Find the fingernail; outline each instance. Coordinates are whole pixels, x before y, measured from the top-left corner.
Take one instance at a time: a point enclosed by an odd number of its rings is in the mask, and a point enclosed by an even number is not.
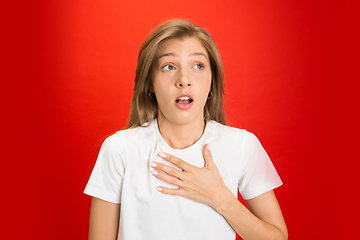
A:
[[[159,187],[157,187],[157,190],[161,192],[163,191],[163,188]]]
[[[159,175],[159,172],[155,170],[151,170],[151,173],[155,176]]]
[[[164,153],[159,153],[159,156],[163,158],[166,158],[166,154]]]
[[[207,148],[208,151],[210,151],[210,144],[208,143],[206,148]]]
[[[158,166],[157,165],[155,162],[151,162],[150,161],[149,166],[154,168]]]

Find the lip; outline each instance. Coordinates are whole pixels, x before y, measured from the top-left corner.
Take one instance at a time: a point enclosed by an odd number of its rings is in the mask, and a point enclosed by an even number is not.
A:
[[[184,110],[191,108],[192,104],[193,106],[194,99],[192,95],[187,93],[183,93],[183,94],[178,95],[175,100],[175,103],[176,105],[179,109]],[[179,98],[184,97],[186,96],[192,99],[193,100],[189,103],[178,103],[176,100]]]
[[[175,102],[178,98],[185,97],[186,96],[190,98],[194,101],[194,99],[192,95],[188,93],[183,93],[179,95],[178,95],[175,100]]]

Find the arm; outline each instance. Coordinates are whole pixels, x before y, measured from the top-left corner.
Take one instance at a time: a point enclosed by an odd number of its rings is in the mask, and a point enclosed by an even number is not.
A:
[[[116,240],[118,232],[119,221],[120,215],[120,204],[113,203],[105,201],[95,197],[92,197],[90,216],[89,236],[89,240]]]
[[[182,196],[209,205],[222,215],[239,235],[245,240],[276,240],[287,240],[287,229],[278,203],[273,191],[267,192],[247,201],[246,200],[249,210],[237,199],[225,185],[211,156],[208,144],[204,149],[203,153],[205,162],[205,168],[198,168],[187,163],[180,159],[169,154],[160,153],[160,156],[182,169],[182,171],[158,162],[153,162],[149,165],[155,169],[151,171],[154,176],[174,185],[179,186],[179,189],[171,189],[160,186],[158,190],[166,194],[177,195]]]
[[[274,192],[270,191],[254,198],[246,201],[249,210],[234,197],[230,191],[228,194],[224,194],[219,204],[214,206],[217,211],[224,216],[224,217],[237,233],[244,239],[248,240],[257,239],[257,240],[264,239],[268,240],[275,239],[279,239],[284,240],[288,239],[287,228]]]

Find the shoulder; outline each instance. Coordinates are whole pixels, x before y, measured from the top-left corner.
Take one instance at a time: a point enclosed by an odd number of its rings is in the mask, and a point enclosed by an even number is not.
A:
[[[253,133],[243,129],[232,127],[221,124],[211,120],[211,124],[209,129],[209,133],[211,141],[218,144],[221,148],[226,149],[231,149],[235,151],[238,151],[243,153],[250,154],[257,151],[263,147],[257,137]]]
[[[140,127],[139,127],[128,129],[118,131],[107,137],[104,141],[102,145],[102,148],[110,151],[115,151],[113,150],[119,151],[119,149],[132,143],[141,143],[142,140],[150,138],[149,137],[149,135],[153,135],[155,131],[154,132],[154,128],[153,124],[149,124],[147,123]]]
[[[246,130],[247,129],[242,129],[221,124],[215,121],[210,121],[210,132],[216,136],[216,137],[234,140],[240,140],[253,143],[258,141],[257,137],[252,133]]]

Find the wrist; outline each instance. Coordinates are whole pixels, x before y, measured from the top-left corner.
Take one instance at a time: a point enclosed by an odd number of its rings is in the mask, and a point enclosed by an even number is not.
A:
[[[223,215],[229,207],[233,206],[234,202],[238,202],[237,198],[234,196],[230,190],[226,188],[225,190],[218,195],[216,203],[213,206],[214,209],[218,212]]]

